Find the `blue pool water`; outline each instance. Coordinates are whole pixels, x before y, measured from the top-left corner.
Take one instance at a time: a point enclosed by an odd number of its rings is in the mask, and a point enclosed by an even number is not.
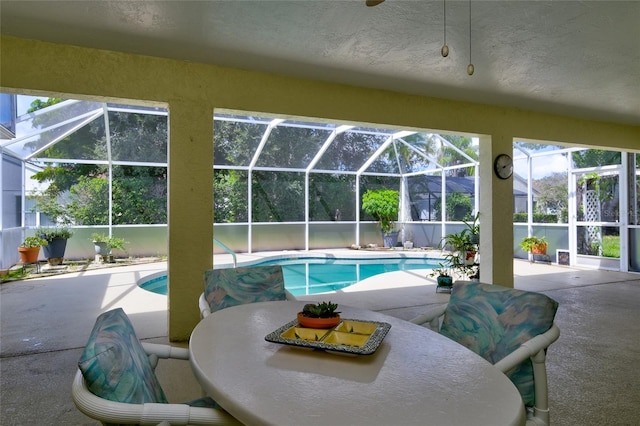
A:
[[[438,260],[426,258],[398,258],[336,259],[305,257],[300,258],[268,260],[252,266],[275,264],[282,265],[286,289],[295,296],[314,294],[339,290],[370,277],[379,274],[401,270],[432,269],[438,267]],[[164,275],[139,283],[140,288],[160,294],[167,295],[167,276]]]

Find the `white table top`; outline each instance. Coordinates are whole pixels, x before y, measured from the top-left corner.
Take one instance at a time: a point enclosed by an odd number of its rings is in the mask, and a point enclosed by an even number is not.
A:
[[[382,314],[340,305],[341,317],[386,322],[393,325],[377,351],[371,355],[350,356],[289,346],[265,341],[265,336],[295,318],[305,302],[282,301],[246,304],[217,311],[200,322],[193,331],[189,346],[193,370],[203,389],[234,417],[247,425],[408,425],[412,424],[449,425],[524,425],[525,415],[521,398],[516,388],[506,376],[481,357],[443,336],[422,327]]]

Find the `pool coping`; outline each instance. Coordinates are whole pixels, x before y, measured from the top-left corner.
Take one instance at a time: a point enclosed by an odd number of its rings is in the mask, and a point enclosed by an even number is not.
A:
[[[260,252],[247,254],[243,253],[237,253],[238,260],[236,266],[252,266],[267,261],[287,259],[314,258],[339,259],[355,259],[364,257],[379,258],[433,258],[434,260],[445,259],[442,250],[432,250],[414,249],[406,250],[399,247],[390,249],[341,249],[311,250],[287,250],[267,252]],[[213,269],[220,269],[233,267],[233,259],[231,255],[221,254],[223,255],[215,254],[214,259],[219,258],[221,261],[214,261]],[[243,257],[251,257],[243,261]]]
[[[412,249],[406,250],[399,247],[388,249],[339,249],[317,250],[287,250],[270,252],[246,253],[240,253],[236,256],[251,257],[246,260],[237,262],[235,267],[245,267],[260,264],[264,262],[283,260],[316,259],[353,260],[368,258],[375,259],[432,259],[436,261],[444,258],[441,250]],[[154,292],[143,286],[168,276],[167,269],[141,277],[136,283],[138,287],[146,291]],[[213,269],[224,269],[234,267],[232,255],[214,255],[214,259],[226,257],[227,262],[214,262]],[[342,289],[316,294],[324,294],[343,290],[376,277],[372,276],[356,282]],[[383,275],[400,271],[394,271],[381,274],[375,276]],[[422,271],[420,268],[412,271]]]

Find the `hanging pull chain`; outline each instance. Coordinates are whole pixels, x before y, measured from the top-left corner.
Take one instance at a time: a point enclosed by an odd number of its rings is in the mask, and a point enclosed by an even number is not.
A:
[[[467,68],[467,72],[469,76],[473,75],[474,71],[474,66],[471,59],[471,0],[469,0],[469,64]]]
[[[444,39],[444,43],[441,50],[441,53],[443,57],[447,57],[449,53],[449,48],[446,42],[446,0],[443,0],[443,8],[444,12],[443,17],[444,23],[443,27]]]

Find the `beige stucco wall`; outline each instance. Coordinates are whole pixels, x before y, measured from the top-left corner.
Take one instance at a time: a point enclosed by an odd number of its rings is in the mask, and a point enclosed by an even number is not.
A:
[[[637,151],[640,147],[640,128],[513,109],[409,95],[186,62],[40,42],[3,36],[0,40],[0,91],[99,100],[153,103],[167,106],[170,112],[169,179],[169,278],[172,288],[169,295],[169,337],[173,340],[186,340],[198,320],[197,298],[202,289],[202,272],[212,264],[212,195],[211,191],[212,111],[216,108],[379,124],[409,128],[462,132],[481,136],[481,219],[484,231],[481,244],[484,281],[513,286],[512,264],[503,260],[513,258],[511,217],[512,203],[511,181],[497,181],[491,170],[492,160],[498,152],[510,152],[513,138],[575,143],[596,147],[611,147]]]

